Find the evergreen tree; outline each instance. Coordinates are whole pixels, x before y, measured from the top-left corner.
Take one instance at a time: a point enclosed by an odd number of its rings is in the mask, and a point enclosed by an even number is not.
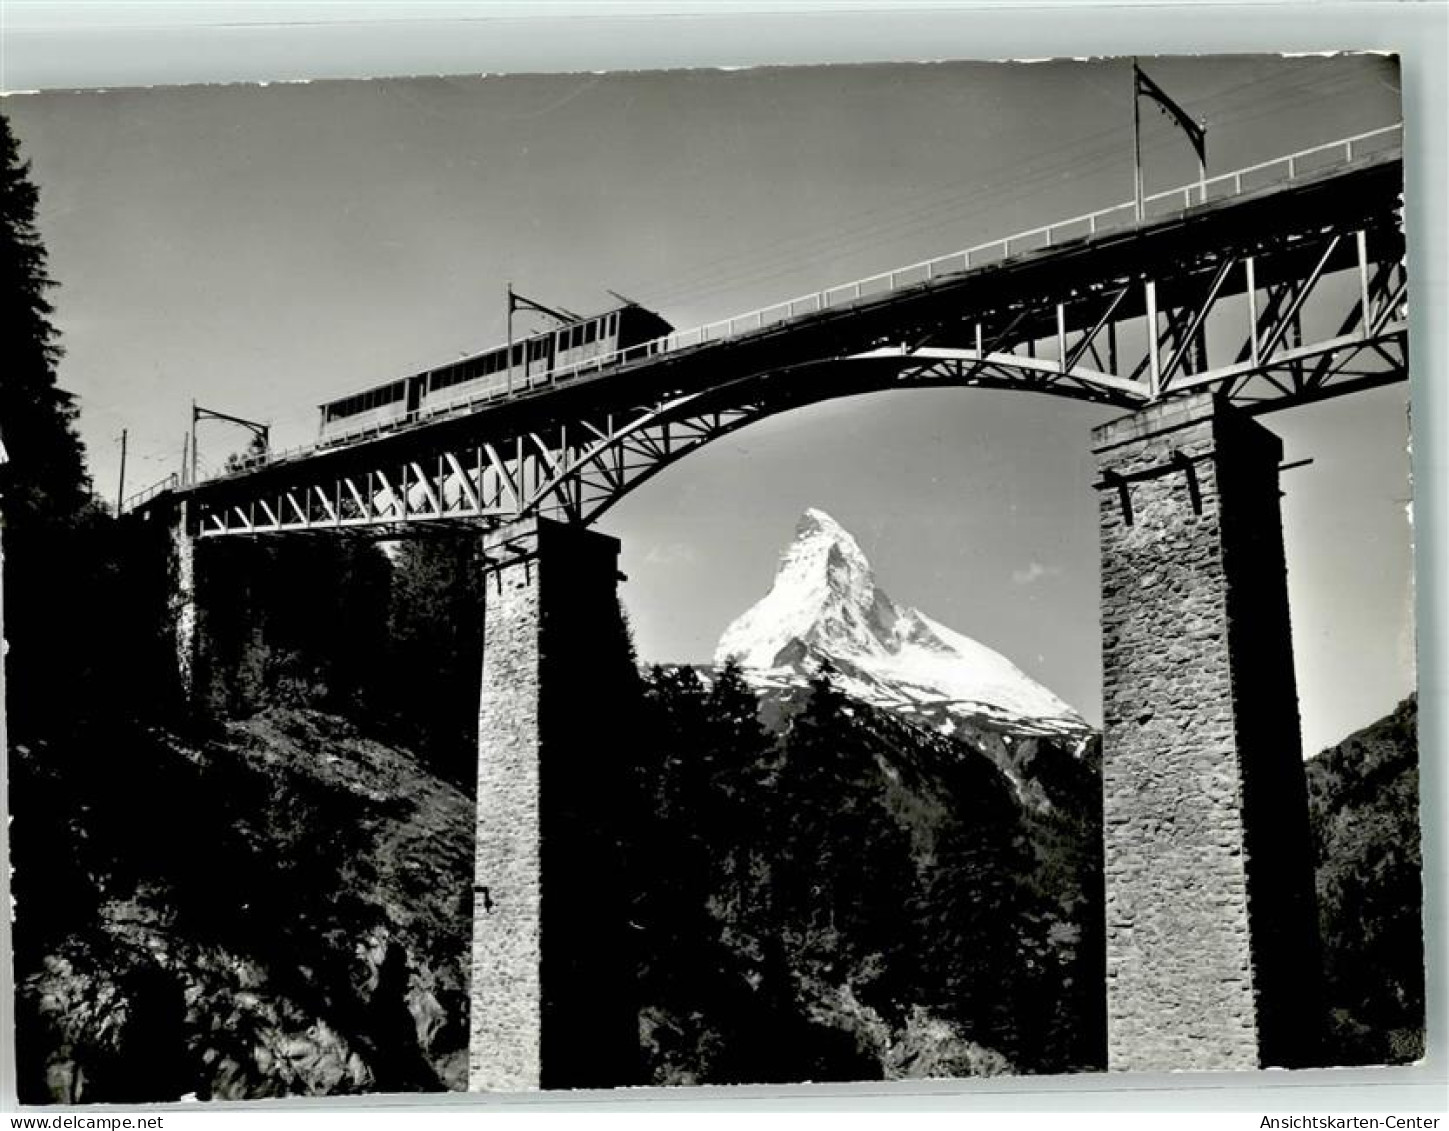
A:
[[[776,889],[793,968],[812,993],[828,987],[848,987],[857,998],[896,1025],[907,1007],[913,978],[911,912],[917,898],[917,877],[909,833],[891,811],[883,752],[853,705],[833,686],[827,672],[812,681],[808,703],[789,728],[779,790],[783,816]]]
[[[1019,1069],[1024,1044],[1015,1007],[1023,981],[1031,971],[1020,948],[1024,907],[1018,880],[1025,865],[1023,847],[1010,827],[977,806],[966,806],[939,831],[923,894],[919,927],[922,1001],[931,1011],[958,1026],[974,1042],[1007,1055]]]
[[[393,690],[398,683],[387,662],[387,621],[391,570],[385,557],[371,542],[291,540],[258,541],[216,540],[203,544],[198,568],[198,604],[202,619],[202,670],[211,711],[218,715],[248,715],[269,706],[297,706],[338,711],[368,722],[380,689]]]
[[[74,427],[77,411],[72,396],[57,386],[57,367],[61,353],[47,293],[54,285],[47,272],[46,256],[35,221],[38,196],[7,120],[0,114],[0,330],[5,365],[0,370],[0,434],[8,459],[0,469],[0,512],[4,522],[5,629],[10,648],[7,665],[11,742],[27,742],[74,724],[74,708],[56,703],[56,690],[108,686],[94,677],[97,658],[88,640],[105,608],[95,603],[105,570],[96,569],[89,492],[83,452]]]
[[[695,1004],[688,999],[698,990],[700,972],[709,965],[703,954],[710,931],[707,916],[710,869],[707,846],[695,819],[705,789],[697,772],[707,727],[707,690],[693,667],[669,670],[652,668],[644,686],[644,739],[636,762],[636,796],[642,800],[641,822],[636,834],[635,921],[644,929],[643,975],[645,998],[689,1012]]]
[[[700,772],[708,777],[699,816],[713,866],[712,901],[724,944],[747,965],[756,979],[765,961],[766,936],[773,930],[774,913],[771,901],[771,829],[779,819],[774,788],[779,769],[778,744],[760,722],[758,698],[745,681],[737,661],[731,660],[717,672],[707,702],[709,729]]]
[[[394,558],[386,627],[386,678],[373,689],[374,701],[383,705],[388,727],[402,740],[414,746],[442,775],[471,792],[476,784],[476,729],[484,624],[484,570],[475,538],[414,538],[398,544]]]
[[[46,294],[54,285],[47,272],[46,254],[35,223],[38,195],[7,119],[0,113],[0,295],[5,303],[0,323],[0,347],[6,362],[0,373],[0,427],[9,460],[0,472],[0,490],[8,541],[34,529],[74,523],[87,507],[90,493],[83,451],[74,429],[77,412],[73,397],[58,387],[56,369],[62,353]]]

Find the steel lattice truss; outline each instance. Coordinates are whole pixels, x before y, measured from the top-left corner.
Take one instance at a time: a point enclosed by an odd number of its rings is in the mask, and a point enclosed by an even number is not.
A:
[[[356,530],[387,537],[450,525],[499,526],[537,515],[586,524],[659,471],[713,440],[771,415],[819,401],[903,387],[948,386],[1003,388],[1088,400],[1129,410],[1207,387],[1255,412],[1271,410],[1403,379],[1407,376],[1407,282],[1400,214],[1398,162],[1378,161],[1362,169],[1219,206],[1208,204],[1130,231],[1024,253],[988,267],[933,279],[916,288],[629,366],[566,387],[538,390],[505,405],[269,466],[187,491],[192,530],[203,537],[297,531]]]
[[[1023,328],[1007,325],[990,344],[983,344],[983,323],[974,326],[974,345],[967,348],[899,347],[857,356],[854,360],[892,360],[909,380],[1021,389],[1136,406],[1210,386],[1226,400],[1254,411],[1269,411],[1407,378],[1407,276],[1401,240],[1377,238],[1372,244],[1367,230],[1294,237],[1268,281],[1259,276],[1259,255],[1227,250],[1190,277],[1123,279],[1075,301],[1053,303],[1054,337],[1040,337],[1042,310],[1022,315]],[[1135,342],[1124,345],[1119,330],[1136,321]]]

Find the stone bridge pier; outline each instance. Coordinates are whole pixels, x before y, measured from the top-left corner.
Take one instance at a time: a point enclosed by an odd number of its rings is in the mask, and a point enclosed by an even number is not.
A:
[[[1109,1067],[1113,1070],[1240,1069],[1313,1064],[1319,1033],[1318,940],[1304,774],[1291,643],[1278,477],[1282,443],[1255,420],[1205,394],[1162,404],[1096,428],[1093,438],[1099,469],[1104,680],[1104,837]]]
[[[165,629],[173,651],[175,680],[174,693],[184,710],[195,706],[200,651],[197,591],[197,540],[189,528],[189,504],[183,501],[165,519],[167,585],[166,590]]]
[[[627,1085],[638,1081],[638,1019],[634,996],[635,964],[628,952],[629,893],[623,875],[620,823],[627,820],[632,706],[638,693],[616,592],[618,541],[588,530],[539,519],[504,527],[488,540],[484,640],[480,701],[469,1086],[474,1092]]]

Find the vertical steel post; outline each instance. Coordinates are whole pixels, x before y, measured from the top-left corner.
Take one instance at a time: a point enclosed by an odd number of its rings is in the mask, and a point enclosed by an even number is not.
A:
[[[1144,189],[1142,165],[1140,131],[1140,117],[1137,75],[1138,71],[1136,58],[1134,56],[1132,74],[1133,117],[1134,171],[1134,187],[1135,219],[1140,222],[1144,217]]]
[[[1250,256],[1245,259],[1246,279],[1246,293],[1249,319],[1249,349],[1251,366],[1255,369],[1259,366],[1259,350],[1257,329],[1258,321],[1257,294],[1254,258]]]
[[[514,303],[511,281],[506,284],[507,302],[507,313],[506,317],[507,327],[506,379],[506,394],[511,395],[513,387],[513,321]]]
[[[1147,325],[1146,344],[1149,362],[1149,389],[1150,397],[1155,400],[1160,392],[1160,362],[1158,350],[1158,312],[1156,298],[1155,282],[1147,281],[1145,285],[1146,291],[1146,311]]]
[[[120,465],[116,507],[116,517],[121,517],[124,498],[124,491],[127,450],[127,429],[123,428],[120,438]]]
[[[1361,229],[1356,234],[1356,240],[1360,296],[1361,323],[1364,336],[1368,335],[1372,322],[1372,314],[1370,301],[1366,239],[1366,232]]]

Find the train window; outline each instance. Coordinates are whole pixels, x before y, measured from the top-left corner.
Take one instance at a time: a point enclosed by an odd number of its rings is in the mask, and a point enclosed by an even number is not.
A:
[[[597,321],[589,321],[584,328],[584,340],[586,344],[594,342],[597,337],[597,332],[598,326]]]

